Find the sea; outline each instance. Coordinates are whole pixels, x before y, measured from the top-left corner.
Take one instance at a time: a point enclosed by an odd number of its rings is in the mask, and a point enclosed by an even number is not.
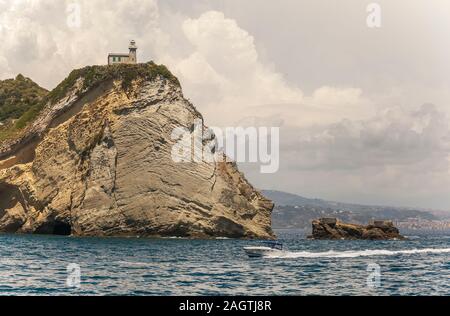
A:
[[[248,258],[242,247],[250,245],[260,245],[261,241],[225,239],[207,240],[123,238],[85,238],[54,236],[20,235],[0,235],[0,295],[149,295],[153,296],[166,295],[325,295],[339,296],[346,295],[427,295],[450,295],[450,233],[409,235],[408,241],[316,241],[306,239],[306,232],[294,230],[276,230],[279,240],[283,243],[286,251],[279,255],[263,258]]]

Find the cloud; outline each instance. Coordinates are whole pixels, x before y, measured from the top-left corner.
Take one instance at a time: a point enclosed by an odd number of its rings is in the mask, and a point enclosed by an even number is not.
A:
[[[228,77],[235,77],[242,71],[254,71],[254,68],[259,66],[258,61],[258,55],[255,48],[253,37],[239,27],[235,20],[225,18],[223,13],[215,11],[211,11],[203,14],[197,19],[187,19],[182,26],[184,33],[197,52],[203,56],[211,65],[215,69],[220,73]],[[222,54],[216,54],[219,50]]]
[[[290,86],[279,73],[272,71],[259,61],[253,37],[239,27],[236,21],[225,17],[223,13],[215,11],[203,13],[198,19],[187,19],[182,25],[182,30],[192,47],[192,53],[186,58],[179,60],[175,66],[176,71],[185,87],[186,94],[202,106],[207,113],[206,116],[212,124],[233,124],[237,120],[233,112],[239,109],[252,113],[253,108],[275,103],[287,103],[300,102],[303,98],[302,90]]]
[[[371,167],[400,166],[426,165],[428,169],[433,169],[438,166],[446,171],[449,167],[447,157],[450,152],[450,131],[447,116],[430,104],[425,104],[418,109],[411,111],[396,107],[382,111],[375,116],[367,120],[357,121],[345,120],[326,126],[316,128],[297,130],[293,132],[299,136],[288,148],[296,158],[293,167],[309,169],[357,169]]]
[[[5,78],[10,75],[11,71],[24,73],[37,81],[46,87],[51,88],[61,81],[72,69],[92,64],[105,64],[106,56],[111,50],[121,50],[126,51],[128,42],[132,38],[141,43],[141,48],[148,53],[152,52],[165,43],[164,35],[158,28],[159,11],[156,1],[150,0],[126,0],[118,2],[112,5],[110,1],[102,0],[91,1],[87,0],[44,1],[32,0],[16,0],[0,2],[0,19],[2,44],[0,48],[0,67],[11,70],[7,73],[1,72],[0,77]]]
[[[365,118],[372,113],[370,101],[364,98],[360,89],[350,87],[340,88],[326,86],[318,88],[308,97],[300,88],[289,84],[282,74],[261,62],[253,37],[239,26],[235,20],[225,17],[223,13],[215,11],[208,11],[196,19],[188,18],[182,25],[182,29],[193,49],[189,56],[174,63],[176,72],[180,78],[187,94],[200,106],[210,124],[221,125],[231,125],[241,122],[273,122],[279,124],[297,126],[334,122],[343,118]],[[241,114],[237,118],[236,113]]]

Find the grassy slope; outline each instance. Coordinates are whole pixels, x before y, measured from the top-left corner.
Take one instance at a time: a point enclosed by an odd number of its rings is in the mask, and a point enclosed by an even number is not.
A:
[[[15,79],[11,79],[0,81],[0,123],[2,124],[0,127],[0,141],[5,138],[7,138],[15,134],[16,130],[13,121],[20,118],[32,108],[39,104],[47,94],[49,92],[38,85],[28,78],[21,75],[18,75]]]
[[[157,65],[152,62],[144,64],[127,65],[123,64],[108,66],[88,66],[81,69],[73,70],[68,77],[61,82],[56,88],[49,92],[33,83],[40,93],[38,94],[39,98],[31,98],[29,102],[22,98],[15,98],[15,103],[20,110],[11,111],[6,117],[4,126],[0,126],[0,143],[5,140],[17,137],[24,128],[35,120],[43,109],[50,104],[54,104],[63,98],[80,77],[85,79],[81,90],[94,88],[103,82],[112,79],[122,80],[122,87],[125,91],[129,89],[133,80],[139,78],[143,78],[149,80],[153,80],[159,75],[165,78],[175,84],[179,85],[178,79],[163,65]],[[14,95],[19,95],[26,92],[27,96],[31,88],[19,84]],[[0,95],[0,109],[2,108],[1,93]],[[0,81],[0,93],[2,86]],[[12,119],[16,119],[13,123]]]

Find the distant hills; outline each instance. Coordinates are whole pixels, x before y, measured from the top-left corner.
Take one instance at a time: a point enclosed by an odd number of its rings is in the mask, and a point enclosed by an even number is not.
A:
[[[280,191],[264,190],[262,194],[274,201],[275,205],[272,218],[274,228],[293,228],[310,229],[312,220],[321,217],[335,217],[343,221],[361,224],[365,224],[372,219],[381,219],[392,220],[396,222],[430,222],[439,221],[440,217],[428,211],[418,209],[384,206],[365,205],[330,201],[319,199],[306,198],[301,196]]]
[[[262,193],[267,197],[271,199],[277,206],[290,205],[295,206],[293,205],[299,206],[303,205],[323,207],[329,207],[332,205],[334,206],[340,203],[325,201],[327,200],[306,198],[301,196],[285,192],[280,191],[268,190],[263,190]]]

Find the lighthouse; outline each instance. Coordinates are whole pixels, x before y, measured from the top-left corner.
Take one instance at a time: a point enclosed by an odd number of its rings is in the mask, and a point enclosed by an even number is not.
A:
[[[131,40],[129,46],[129,52],[128,54],[122,53],[110,53],[108,56],[108,65],[119,64],[136,64],[137,62],[137,48],[135,40]]]
[[[133,64],[137,63],[137,49],[136,42],[133,40],[131,40],[129,47],[129,63],[133,63]]]

